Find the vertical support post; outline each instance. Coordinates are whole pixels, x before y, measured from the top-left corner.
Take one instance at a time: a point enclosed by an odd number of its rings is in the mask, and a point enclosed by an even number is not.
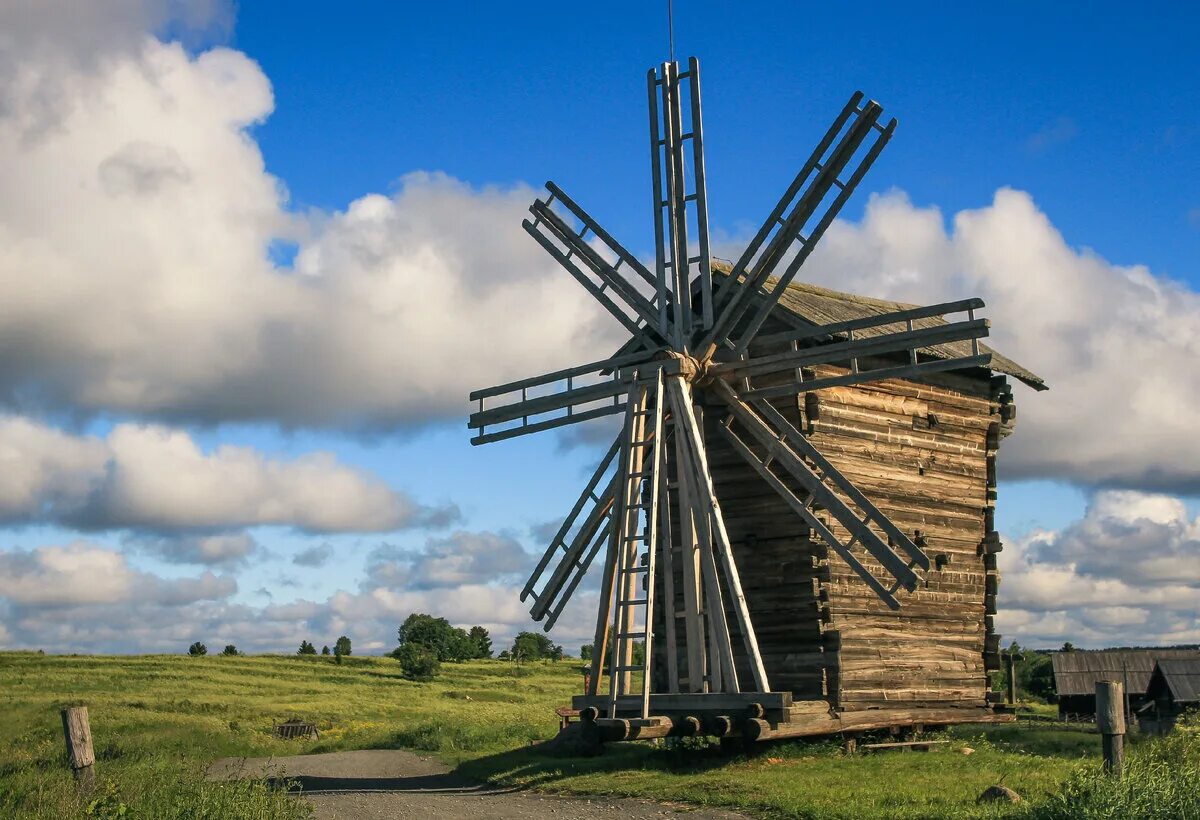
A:
[[[1125,732],[1124,686],[1118,681],[1097,681],[1096,686],[1096,722],[1103,739],[1104,770],[1112,776],[1119,779],[1122,775],[1124,752],[1123,744]]]
[[[94,780],[94,764],[95,760],[89,721],[88,708],[84,706],[61,709],[61,715],[68,758],[76,780],[81,786],[90,785]]]
[[[1009,707],[1015,708],[1017,703],[1016,661],[1016,654],[1010,651],[1005,654],[1008,679],[1007,684],[1007,703]]]

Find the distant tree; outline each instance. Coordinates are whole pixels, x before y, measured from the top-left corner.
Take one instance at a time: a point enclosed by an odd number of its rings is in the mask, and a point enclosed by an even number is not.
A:
[[[408,641],[392,652],[393,657],[399,662],[402,674],[411,680],[422,681],[432,680],[437,674],[440,668],[440,662],[435,652],[421,644]]]
[[[236,645],[230,644],[225,646],[224,650],[222,651],[222,655],[227,656],[236,656],[242,654],[237,650]]]
[[[352,652],[351,640],[345,635],[339,637],[335,643],[334,654],[340,656],[350,656]]]
[[[1061,651],[1064,652],[1072,652],[1076,649],[1072,643],[1068,641],[1063,644]]]
[[[440,662],[451,661],[460,661],[475,657],[476,647],[467,632],[450,624],[445,618],[438,618],[424,613],[412,613],[398,629],[398,639],[401,647],[410,644],[423,647],[433,653]]]
[[[497,657],[500,660],[511,660],[511,655],[509,650],[502,650]]]
[[[547,659],[558,661],[563,657],[563,650],[561,646],[553,644],[547,636],[541,633],[529,632],[522,632],[517,635],[510,651],[511,656],[519,661],[527,661]]]
[[[492,642],[488,630],[481,626],[473,626],[469,631],[468,636],[474,646],[475,653],[474,658],[490,658],[492,655]]]
[[[298,655],[316,655],[317,652],[313,644],[305,640],[303,640],[297,652]]]
[[[588,661],[592,659],[593,651],[593,644],[585,644],[580,647],[580,660]]]
[[[321,653],[324,656],[328,656],[331,654],[330,649],[328,645],[324,645],[322,648]]]
[[[207,654],[207,649],[206,645],[198,641],[190,645],[187,653],[192,656],[202,656]]]

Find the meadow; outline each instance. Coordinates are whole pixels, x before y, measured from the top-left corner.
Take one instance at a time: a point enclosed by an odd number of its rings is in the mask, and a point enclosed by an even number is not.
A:
[[[581,684],[578,662],[516,664],[497,660],[446,664],[435,681],[420,683],[404,679],[390,658],[348,657],[341,665],[325,657],[56,656],[0,652],[0,817],[290,818],[305,816],[307,805],[258,783],[229,784],[205,781],[204,768],[217,757],[277,755],[370,748],[404,748],[431,754],[479,781],[560,792],[638,796],[736,808],[756,816],[817,818],[952,817],[1200,817],[1200,741],[1193,733],[1133,745],[1127,779],[1118,785],[1098,776],[1099,738],[1088,727],[1041,721],[991,727],[959,727],[939,736],[951,742],[930,753],[846,754],[836,742],[767,744],[753,756],[729,756],[704,743],[617,744],[593,759],[544,755],[533,743],[553,736],[558,724],[552,708],[567,702]],[[66,765],[58,709],[81,703],[88,704],[97,758],[97,783],[91,794],[78,794]],[[296,716],[315,723],[321,731],[317,741],[284,741],[272,736],[274,723]],[[1000,782],[1026,798],[1015,806],[976,805],[976,795]],[[1139,806],[1158,806],[1156,814],[1129,813]]]

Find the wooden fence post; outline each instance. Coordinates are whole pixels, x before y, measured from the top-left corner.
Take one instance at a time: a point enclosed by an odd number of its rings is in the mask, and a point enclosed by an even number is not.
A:
[[[87,706],[64,708],[61,715],[68,757],[76,779],[82,785],[89,785],[94,779],[94,754]]]
[[[1097,681],[1096,686],[1096,722],[1103,740],[1104,770],[1119,779],[1122,773],[1124,752],[1123,743],[1126,728],[1124,712],[1124,687],[1120,681]]]
[[[1006,653],[1006,660],[1008,677],[1007,686],[1007,705],[1015,708],[1017,701],[1017,693],[1016,670],[1015,666],[1017,658],[1014,652],[1010,651]]]

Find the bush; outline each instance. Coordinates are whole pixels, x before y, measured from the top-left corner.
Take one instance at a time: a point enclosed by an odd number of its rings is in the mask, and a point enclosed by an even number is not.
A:
[[[207,649],[206,645],[198,641],[190,645],[187,653],[192,656],[202,656],[207,655]]]
[[[235,645],[231,644],[226,645],[221,654],[225,656],[236,656],[240,654]]]
[[[428,681],[433,679],[440,669],[440,662],[435,652],[419,644],[409,642],[402,645],[392,653],[398,662],[405,677],[417,681]]]

